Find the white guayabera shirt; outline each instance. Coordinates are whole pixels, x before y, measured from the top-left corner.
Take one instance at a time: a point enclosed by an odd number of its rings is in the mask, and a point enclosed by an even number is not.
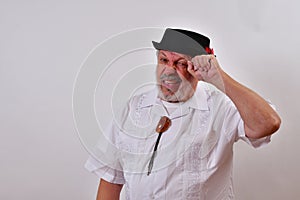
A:
[[[110,183],[125,184],[126,199],[134,200],[149,199],[174,199],[201,200],[234,199],[232,170],[233,166],[233,144],[241,138],[253,147],[258,147],[270,141],[270,137],[254,140],[245,137],[244,124],[236,108],[230,99],[224,94],[211,85],[200,81],[193,97],[186,102],[180,104],[169,114],[165,106],[157,96],[157,90],[153,90],[134,97],[129,102],[127,107],[119,119],[113,123],[105,134],[114,148],[99,147],[103,153],[98,155],[106,155],[110,158],[106,160],[100,156],[98,160],[91,156],[84,167]],[[161,137],[151,174],[147,176],[148,166],[157,136],[155,129],[161,116],[167,116],[173,121],[170,127]]]

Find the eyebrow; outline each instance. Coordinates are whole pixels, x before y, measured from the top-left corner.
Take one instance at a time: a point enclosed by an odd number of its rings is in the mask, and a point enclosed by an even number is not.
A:
[[[158,52],[161,54],[162,54],[167,57],[163,52]]]
[[[178,61],[182,59],[187,60],[188,60],[188,58],[178,55],[180,57],[176,60]],[[162,52],[158,52],[161,54],[166,57],[168,56],[164,53]]]
[[[186,61],[189,59],[182,57],[177,60],[178,61],[182,61],[180,60]]]

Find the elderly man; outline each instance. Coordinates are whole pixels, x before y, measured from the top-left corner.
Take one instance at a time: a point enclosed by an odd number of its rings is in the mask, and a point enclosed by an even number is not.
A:
[[[152,42],[157,51],[158,62],[156,72],[157,86],[154,90],[132,97],[120,118],[120,123],[112,123],[107,134],[111,141],[121,153],[116,154],[113,165],[107,165],[91,157],[85,165],[88,170],[98,175],[101,180],[98,191],[97,199],[119,199],[121,188],[125,184],[126,199],[209,199],[234,199],[232,173],[233,145],[240,138],[255,148],[270,142],[270,135],[278,130],[281,122],[279,116],[265,100],[253,91],[239,83],[222,70],[210,46],[209,38],[194,32],[178,29],[166,29],[161,43]]]

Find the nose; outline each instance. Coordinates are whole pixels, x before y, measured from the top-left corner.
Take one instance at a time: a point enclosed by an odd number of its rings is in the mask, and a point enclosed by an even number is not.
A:
[[[165,72],[175,73],[173,72],[177,71],[176,68],[176,67],[174,62],[170,62],[166,64],[165,67]]]

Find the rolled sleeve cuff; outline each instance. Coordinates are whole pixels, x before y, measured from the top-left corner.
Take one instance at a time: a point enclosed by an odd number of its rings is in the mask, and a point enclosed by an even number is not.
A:
[[[125,180],[122,171],[116,170],[112,168],[101,163],[92,157],[89,157],[89,158],[86,162],[84,167],[90,172],[95,174],[98,177],[105,180],[106,181],[115,184],[125,184]]]
[[[241,139],[242,140],[244,141],[248,144],[255,148],[258,148],[263,146],[269,143],[270,143],[271,139],[271,136],[267,136],[262,138],[256,139],[248,138],[246,135],[244,127],[244,122],[241,120],[238,127],[238,136],[237,140]]]

